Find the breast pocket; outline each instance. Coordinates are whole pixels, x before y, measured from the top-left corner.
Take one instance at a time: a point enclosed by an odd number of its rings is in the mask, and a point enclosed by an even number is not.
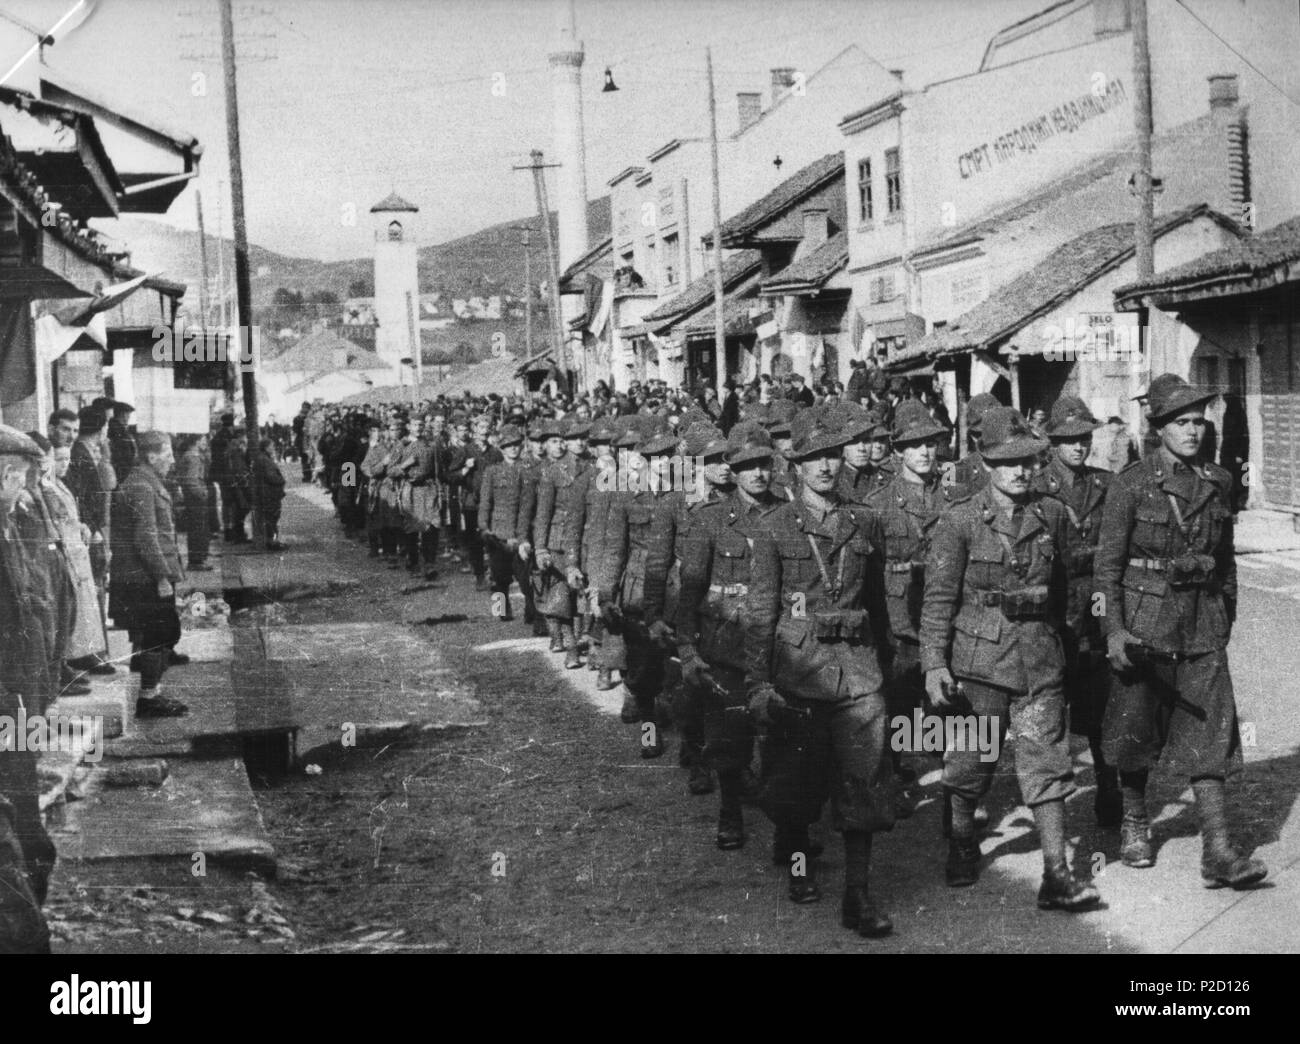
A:
[[[783,538],[779,543],[779,552],[782,560],[783,584],[787,589],[794,588],[805,590],[817,574],[817,569],[812,557],[812,553],[806,536]]]
[[[715,546],[714,582],[727,584],[747,582],[749,567],[749,542],[739,533],[726,533],[720,535]]]
[[[970,547],[968,558],[966,582],[976,588],[986,590],[998,589],[1001,585],[1004,571],[1004,553],[1001,547],[977,546]]]
[[[1131,544],[1131,549],[1137,552],[1136,556],[1160,557],[1164,554],[1167,546],[1170,526],[1170,509],[1167,503],[1150,500],[1139,504],[1135,511],[1135,518]]]

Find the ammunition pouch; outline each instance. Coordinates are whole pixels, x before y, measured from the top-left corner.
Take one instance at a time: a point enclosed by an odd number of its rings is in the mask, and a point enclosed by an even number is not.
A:
[[[1004,617],[1009,620],[1024,620],[1043,619],[1048,615],[1049,589],[1047,585],[1032,585],[1008,590],[984,592],[982,599],[984,606],[995,606],[1000,608]]]
[[[864,641],[869,637],[868,618],[865,610],[818,610],[809,614],[809,622],[813,636],[821,641],[852,640]]]
[[[1213,556],[1201,554],[1184,554],[1170,560],[1167,570],[1167,578],[1170,587],[1177,590],[1202,587],[1212,583],[1215,578],[1215,560]]]

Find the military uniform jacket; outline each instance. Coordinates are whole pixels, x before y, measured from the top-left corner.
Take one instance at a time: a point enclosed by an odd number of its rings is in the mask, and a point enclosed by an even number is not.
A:
[[[1066,625],[1078,634],[1095,633],[1097,617],[1092,614],[1091,597],[1094,589],[1093,560],[1100,533],[1103,506],[1112,474],[1105,470],[1086,466],[1077,474],[1054,455],[1047,467],[1035,475],[1032,483],[1035,492],[1061,502],[1069,519],[1069,543],[1065,551],[1064,562],[1068,585],[1068,599],[1065,618]]]
[[[964,498],[978,492],[988,485],[988,473],[983,464],[982,453],[978,450],[972,450],[949,469],[944,481],[953,488],[954,499]]]
[[[681,542],[680,592],[676,622],[679,652],[683,660],[697,654],[709,662],[744,669],[744,607],[749,588],[752,538],[764,531],[767,518],[785,502],[770,492],[757,503],[735,491],[724,497],[688,507],[688,526]]]
[[[1068,546],[1068,518],[1058,501],[1031,496],[1017,525],[1009,508],[999,508],[988,487],[952,506],[934,526],[927,563],[920,633],[922,670],[948,667],[954,676],[972,679],[1019,692],[1028,692],[1063,669],[1063,655],[1058,629],[1064,605],[1064,573],[1061,567],[1062,550]],[[1043,603],[1038,617],[1010,619],[1006,592],[1021,592],[1020,597],[1037,597]]]
[[[878,490],[892,478],[892,473],[885,474],[873,466],[869,465],[863,468],[855,468],[846,462],[841,465],[836,482],[836,491],[841,499],[849,503],[864,504],[869,496]]]
[[[164,579],[180,581],[184,576],[175,536],[172,499],[163,480],[152,467],[141,466],[133,469],[114,495],[112,539],[112,579],[115,583],[152,584]]]
[[[931,536],[941,514],[951,504],[951,489],[936,481],[922,484],[896,477],[867,497],[867,536],[875,551],[874,573],[883,592],[890,633],[897,637],[919,642],[921,612],[925,579],[925,564],[928,556]]]
[[[372,511],[378,501],[379,485],[382,476],[383,468],[390,446],[382,436],[378,441],[368,446],[361,463],[360,470],[367,481],[366,500],[367,505]]]
[[[461,447],[453,449],[457,451],[452,461],[455,471],[456,480],[462,491],[462,505],[465,511],[472,513],[478,511],[481,499],[483,482],[486,472],[491,466],[504,462],[504,457],[499,449],[489,444],[480,444],[472,441]]]
[[[683,494],[679,492],[617,492],[611,499],[606,527],[605,546],[597,587],[602,601],[617,599],[624,612],[643,615],[648,624],[660,619],[664,616],[668,575],[675,559],[676,533],[683,509]]]
[[[533,526],[533,545],[538,550],[546,549],[556,553],[565,553],[570,550],[572,539],[569,518],[581,513],[587,487],[583,479],[588,469],[581,460],[567,453],[559,460],[543,465],[537,488],[537,498]],[[577,564],[578,556],[571,558],[572,564]]]
[[[819,518],[816,509],[801,499],[780,506],[764,519],[764,532],[754,536],[748,593],[745,597],[745,668],[747,685],[770,684],[799,698],[829,702],[878,692],[883,685],[879,664],[871,644],[872,633],[864,598],[872,549],[864,531],[865,513],[858,506],[839,503]]]
[[[1236,611],[1237,590],[1232,514],[1229,505],[1231,474],[1215,464],[1201,464],[1192,470],[1161,449],[1112,478],[1104,506],[1094,565],[1094,584],[1104,598],[1103,633],[1108,635],[1122,625],[1145,646],[1161,652],[1195,654],[1225,649]],[[1176,589],[1169,584],[1168,559],[1187,554],[1206,556],[1213,561],[1212,574],[1205,583]]]
[[[602,565],[606,541],[606,529],[611,505],[616,495],[614,484],[618,472],[611,466],[607,469],[597,464],[581,472],[577,482],[582,491],[574,493],[574,509],[566,520],[564,545],[568,563],[577,566],[589,580],[595,580]],[[602,483],[602,475],[608,476]]]
[[[488,466],[483,475],[480,493],[479,520],[482,531],[505,543],[512,540],[522,543],[529,541],[536,489],[530,470],[522,460],[513,463],[504,461]]]

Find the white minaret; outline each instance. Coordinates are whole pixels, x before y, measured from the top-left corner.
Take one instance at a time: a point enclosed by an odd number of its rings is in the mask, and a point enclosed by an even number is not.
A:
[[[588,244],[584,125],[581,85],[585,54],[577,33],[573,0],[557,0],[558,32],[556,49],[548,56],[551,69],[555,124],[555,152],[549,159],[560,164],[556,174],[558,193],[554,203],[558,213],[558,259],[561,272],[588,250]]]
[[[418,294],[416,216],[419,208],[393,193],[369,209],[374,218],[374,310],[378,328],[376,332],[376,350],[383,362],[392,369],[392,381],[398,383],[403,371],[401,360],[406,357],[415,360],[418,373]]]

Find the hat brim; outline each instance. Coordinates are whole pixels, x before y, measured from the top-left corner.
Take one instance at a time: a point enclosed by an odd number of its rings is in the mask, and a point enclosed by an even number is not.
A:
[[[950,433],[948,429],[932,421],[929,425],[920,425],[894,432],[892,436],[892,442],[896,445],[901,445],[928,440],[940,436],[947,437]]]
[[[763,460],[771,461],[774,456],[774,451],[771,447],[754,446],[742,448],[727,454],[725,458],[733,469],[745,464]]]
[[[855,421],[841,430],[846,439],[846,443],[865,437],[872,438],[889,438],[888,429],[876,421]]]
[[[672,454],[679,447],[679,440],[673,437],[659,436],[646,441],[637,451],[644,457],[662,456]]]
[[[798,462],[829,450],[841,448],[850,441],[843,433],[835,432],[829,432],[815,437],[807,444],[786,454],[788,460]]]
[[[1005,442],[991,449],[982,447],[981,452],[982,457],[986,462],[997,463],[1034,457],[1050,448],[1050,441],[1029,434],[1013,435]]]
[[[1205,394],[1190,390],[1180,391],[1157,412],[1149,408],[1147,415],[1150,422],[1154,424],[1164,421],[1176,416],[1180,413],[1197,406],[1201,406],[1216,398],[1217,393]]]
[[[1071,439],[1090,434],[1103,426],[1104,422],[1098,420],[1088,421],[1080,419],[1070,419],[1054,428],[1049,425],[1045,433],[1049,439]]]

